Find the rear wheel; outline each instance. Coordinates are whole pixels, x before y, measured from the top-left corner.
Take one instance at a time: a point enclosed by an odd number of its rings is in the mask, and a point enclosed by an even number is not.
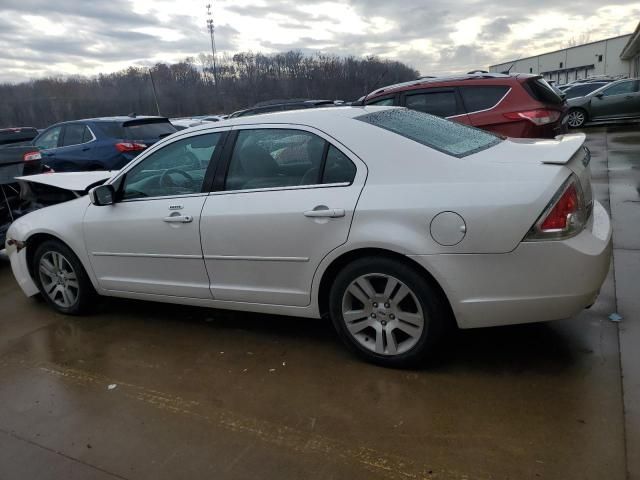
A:
[[[72,315],[79,315],[87,312],[95,296],[95,291],[82,265],[76,256],[66,245],[56,240],[47,240],[38,247],[34,256],[34,276],[42,296],[54,309],[62,313]]]
[[[577,128],[582,127],[585,123],[587,119],[587,115],[585,110],[578,108],[569,110],[568,115],[568,120],[567,122],[570,128]]]
[[[440,292],[413,268],[392,259],[371,257],[360,259],[348,265],[338,274],[330,292],[330,312],[335,328],[345,344],[368,361],[387,367],[406,367],[418,364],[431,354],[443,333],[447,312]]]

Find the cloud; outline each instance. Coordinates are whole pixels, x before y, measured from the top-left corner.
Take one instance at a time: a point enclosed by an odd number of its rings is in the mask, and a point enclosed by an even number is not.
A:
[[[571,37],[589,32],[592,40],[632,32],[640,15],[636,0],[616,0],[604,7],[600,0],[539,0],[534,3],[527,0],[405,0],[400,3],[383,0],[217,0],[214,5],[217,49],[223,55],[245,50],[272,52],[294,49],[309,53],[321,52],[342,55],[374,55],[402,61],[426,74],[457,73],[552,49],[562,48]],[[113,0],[96,2],[73,0],[0,0],[0,81],[18,81],[50,75],[93,74],[117,70],[133,65],[150,65],[160,61],[173,62],[209,50],[209,38],[205,26],[206,17],[203,0]]]

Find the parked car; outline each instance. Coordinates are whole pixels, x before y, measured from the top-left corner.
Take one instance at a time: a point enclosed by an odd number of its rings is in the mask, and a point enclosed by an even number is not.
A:
[[[640,81],[636,79],[623,79],[608,84],[584,96],[573,98],[568,101],[569,108],[568,115],[568,125],[573,128],[580,128],[588,121],[606,121],[636,118],[640,117]]]
[[[31,205],[20,198],[21,189],[15,178],[25,175],[41,173],[44,168],[41,162],[41,155],[39,151],[29,144],[37,132],[34,128],[12,128],[8,129],[0,129],[0,248],[4,246],[6,232],[13,221],[31,210]]]
[[[610,82],[589,82],[587,83],[577,83],[573,84],[563,91],[565,95],[565,100],[567,100],[578,97],[584,96],[608,84]]]
[[[155,142],[177,131],[167,118],[148,116],[132,116],[122,117],[107,117],[87,119],[61,123],[51,126],[38,135],[32,143],[42,151],[44,162],[56,171],[111,170],[118,170]]]
[[[611,224],[605,209],[592,198],[588,150],[583,148],[584,134],[565,135],[556,140],[512,140],[417,111],[385,107],[341,107],[287,112],[196,127],[159,142],[85,197],[33,212],[15,222],[8,231],[7,250],[15,277],[27,296],[40,293],[55,310],[67,314],[81,314],[94,304],[95,294],[304,317],[330,317],[345,344],[368,360],[390,367],[417,363],[433,351],[448,324],[471,328],[569,318],[593,303],[610,266]]]
[[[233,118],[274,112],[294,110],[332,106],[343,103],[342,101],[324,100],[305,100],[301,101],[296,101],[276,103],[265,105],[256,106],[249,109],[241,110],[231,113],[227,118]]]
[[[376,90],[367,96],[364,103],[368,105],[397,105],[443,117],[510,137],[543,138],[552,138],[567,131],[565,121],[566,104],[558,93],[540,76],[520,74],[498,74],[480,73],[446,77],[423,79],[389,86]]]

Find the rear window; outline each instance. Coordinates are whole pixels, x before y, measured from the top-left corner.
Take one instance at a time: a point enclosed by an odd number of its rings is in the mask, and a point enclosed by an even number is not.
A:
[[[501,142],[500,138],[490,133],[431,115],[413,110],[395,108],[372,113],[357,117],[356,119],[387,130],[437,150],[459,158],[484,150]]]
[[[162,121],[160,122],[137,122],[133,123],[127,122],[123,124],[118,122],[99,122],[99,127],[106,135],[112,138],[133,140],[156,139],[164,137],[178,131],[169,121]]]
[[[563,100],[549,84],[543,78],[534,78],[525,82],[523,85],[531,97],[540,102],[545,103],[559,105],[563,103]]]
[[[566,95],[566,99],[574,98],[584,96],[589,93],[598,89],[605,85],[604,83],[590,83],[592,84],[581,85],[572,87],[564,91]]]
[[[460,90],[466,110],[469,113],[490,109],[496,106],[509,90],[509,86],[462,86]]]

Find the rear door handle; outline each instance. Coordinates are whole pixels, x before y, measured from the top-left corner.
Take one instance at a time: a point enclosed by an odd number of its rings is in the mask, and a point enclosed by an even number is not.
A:
[[[326,208],[324,209],[317,209],[306,211],[304,212],[304,216],[312,218],[323,218],[321,217],[330,218],[337,218],[345,216],[345,209],[330,209]]]
[[[176,215],[174,216],[170,216],[164,217],[164,221],[168,223],[189,223],[193,221],[193,217],[191,216],[186,215],[184,216],[180,215]]]

